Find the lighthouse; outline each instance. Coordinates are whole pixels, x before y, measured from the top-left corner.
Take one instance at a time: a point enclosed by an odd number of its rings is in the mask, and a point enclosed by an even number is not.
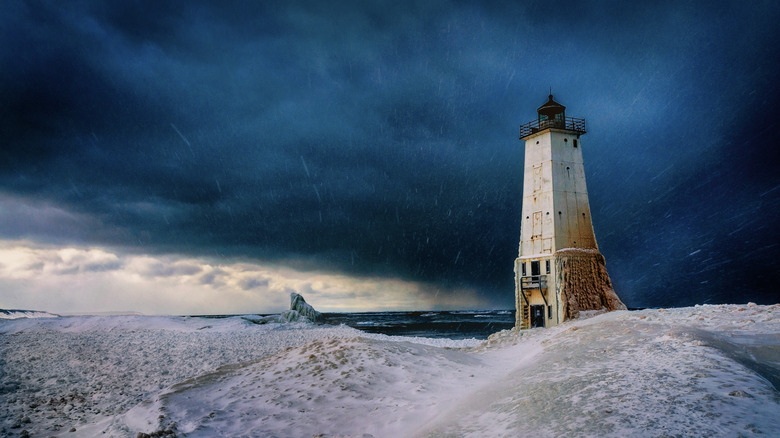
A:
[[[552,327],[566,320],[577,318],[580,311],[626,309],[613,289],[605,264],[605,260],[599,251],[592,223],[584,170],[581,136],[587,133],[585,119],[566,117],[566,107],[556,102],[550,93],[547,102],[537,109],[537,119],[520,126],[520,140],[525,141],[525,152],[521,228],[519,253],[514,265],[515,281],[516,328]]]

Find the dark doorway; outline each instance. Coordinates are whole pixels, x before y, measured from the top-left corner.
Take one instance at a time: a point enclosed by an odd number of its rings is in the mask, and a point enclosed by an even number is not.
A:
[[[545,305],[531,305],[531,317],[530,324],[531,328],[540,327],[545,327]]]
[[[531,275],[534,276],[539,276],[540,274],[540,262],[538,261],[532,261],[531,264]]]

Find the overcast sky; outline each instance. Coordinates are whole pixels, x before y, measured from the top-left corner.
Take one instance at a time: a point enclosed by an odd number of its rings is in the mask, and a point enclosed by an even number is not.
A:
[[[285,308],[290,290],[298,290],[316,307],[328,310],[511,308],[514,301],[513,270],[520,234],[523,152],[517,126],[534,119],[550,88],[569,116],[586,118],[589,131],[581,140],[596,237],[618,294],[629,307],[780,301],[780,150],[778,138],[780,7],[775,1],[630,2],[534,1],[510,2],[296,2],[24,1],[4,1],[0,25],[0,307],[72,312],[131,310],[152,313],[265,312]]]

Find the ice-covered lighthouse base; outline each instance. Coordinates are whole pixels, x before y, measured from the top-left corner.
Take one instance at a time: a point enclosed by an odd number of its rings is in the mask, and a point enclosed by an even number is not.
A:
[[[594,249],[563,249],[555,253],[556,292],[561,298],[563,321],[578,318],[580,311],[596,310],[617,311],[627,309],[613,289],[611,281],[606,269],[604,256]]]
[[[604,256],[596,249],[566,248],[555,252],[552,256],[547,256],[544,260],[549,269],[544,275],[525,275],[529,271],[520,267],[527,262],[521,258],[516,259],[515,266],[516,329],[554,326],[562,322],[578,318],[581,311],[603,311],[626,310],[625,306],[615,292],[606,268]],[[546,310],[535,317],[532,310],[541,307]],[[544,321],[538,320],[540,315]]]

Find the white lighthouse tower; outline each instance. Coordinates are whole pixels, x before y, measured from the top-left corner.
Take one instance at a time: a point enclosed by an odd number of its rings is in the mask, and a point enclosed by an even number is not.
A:
[[[554,101],[551,93],[548,101],[538,109],[538,119],[520,126],[520,139],[525,141],[525,156],[521,232],[519,255],[515,262],[516,328],[550,327],[569,319],[577,318],[581,310],[626,309],[615,293],[606,270],[604,258],[599,252],[592,224],[584,171],[581,136],[586,133],[586,120],[566,117],[564,106]]]

